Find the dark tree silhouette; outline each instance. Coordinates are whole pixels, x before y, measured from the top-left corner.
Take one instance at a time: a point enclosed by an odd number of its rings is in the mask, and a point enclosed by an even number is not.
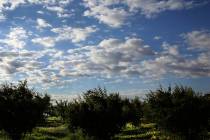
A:
[[[60,116],[63,122],[66,122],[68,119],[68,115],[69,103],[66,101],[65,101],[59,100],[61,101],[56,101],[56,105],[54,106],[55,110],[57,116]]]
[[[160,127],[172,133],[182,136],[187,140],[198,140],[200,139],[199,135],[205,132],[208,126],[208,122],[210,113],[209,107],[210,109],[210,100],[201,94],[197,93],[191,88],[190,87],[176,86],[173,90],[170,86],[167,91],[162,88],[156,91],[150,93],[147,97],[147,102],[149,107],[150,113],[150,119],[154,120]]]
[[[105,140],[109,140],[111,137],[120,132],[121,128],[128,122],[131,121],[136,122],[136,120],[140,120],[140,117],[139,112],[133,111],[135,110],[129,111],[132,107],[131,103],[130,101],[126,99],[126,101],[119,96],[119,94],[114,93],[109,95],[105,89],[97,88],[98,89],[88,90],[83,96],[83,97],[70,103],[69,108],[69,120],[70,124],[69,127],[73,130],[77,129],[78,128],[82,129],[84,132],[90,136],[94,136],[96,139]],[[132,102],[135,103],[135,101]]]
[[[138,97],[133,98],[135,99],[126,99],[128,98],[123,99],[123,112],[122,116],[126,122],[129,122],[136,126],[139,126],[140,124],[140,119],[143,115],[143,111],[142,109],[143,105],[141,101],[140,101]]]
[[[5,84],[0,87],[0,129],[2,129],[10,136],[12,140],[19,140],[23,137],[24,137],[27,132],[31,132],[34,127],[40,122],[43,121],[44,117],[44,113],[47,109],[50,103],[50,97],[46,95],[44,96],[39,95],[38,93],[28,88],[26,80],[22,82],[18,82],[20,83],[17,85],[9,84]]]

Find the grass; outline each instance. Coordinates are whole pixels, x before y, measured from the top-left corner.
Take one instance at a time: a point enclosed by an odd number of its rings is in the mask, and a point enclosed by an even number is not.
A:
[[[122,130],[120,134],[115,136],[115,139],[118,140],[137,140],[141,139],[143,140],[147,139],[150,140],[148,139],[158,138],[156,137],[160,136],[160,130],[159,132],[156,128],[156,125],[152,123],[148,123],[150,124],[143,124],[139,127],[132,126],[131,124],[127,124],[126,127]]]
[[[92,140],[94,139],[84,135],[81,130],[79,130],[75,133],[70,133],[68,129],[68,126],[64,124],[63,123],[61,119],[57,117],[49,117],[47,120],[46,124],[43,126],[36,127],[31,134],[27,134],[24,140]],[[123,129],[120,134],[117,135],[112,139],[117,140],[174,140],[176,139],[170,137],[165,133],[158,130],[156,124],[152,123],[145,123],[140,126],[141,127],[136,127],[130,124],[127,124]],[[0,140],[9,140],[9,139],[5,133],[0,131]]]
[[[32,133],[27,135],[24,140],[56,140],[61,139],[66,137],[69,133],[67,126],[68,125],[63,124],[62,120],[58,117],[49,117],[47,120],[46,124],[44,126],[40,126],[34,129]]]
[[[68,125],[64,125],[60,118],[56,117],[49,117],[47,120],[46,124],[43,126],[36,127],[31,134],[27,134],[24,140],[59,140],[65,138],[69,133],[67,126]],[[5,140],[9,139],[4,132],[0,132],[0,140]]]
[[[24,140],[92,140],[94,139],[87,136],[86,136],[79,130],[75,133],[70,133],[68,129],[68,126],[62,122],[62,120],[58,117],[49,117],[44,125],[45,126],[40,126],[35,128],[32,132],[31,134],[27,134]],[[4,133],[5,132],[0,131],[0,140],[9,140],[8,136]]]
[[[46,140],[44,139],[52,140],[62,138],[66,136],[67,136],[68,132],[69,133],[66,125],[59,125],[61,126],[53,127],[39,127],[35,128],[33,132],[31,132],[33,133],[28,135],[27,134],[26,139],[37,140],[43,140],[41,139]]]

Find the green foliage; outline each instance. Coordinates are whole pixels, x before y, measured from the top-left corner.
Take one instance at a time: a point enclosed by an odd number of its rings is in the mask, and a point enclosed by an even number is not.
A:
[[[75,130],[73,133],[69,133],[69,135],[65,138],[61,139],[64,140],[98,140],[96,139],[95,139],[92,137],[86,135],[81,129],[79,129]]]
[[[56,105],[50,105],[50,99],[47,95],[42,96],[27,87],[26,81],[20,83],[17,85],[5,84],[0,87],[0,139],[7,139],[20,140],[21,136],[25,140],[100,140],[124,140],[145,139],[158,140],[179,140],[183,139],[190,140],[209,139],[209,134],[206,133],[209,129],[210,105],[210,96],[197,93],[191,88],[187,87],[177,86],[173,89],[170,87],[166,90],[162,88],[159,89],[150,93],[144,103],[143,103],[137,98],[132,99],[122,98],[116,93],[109,94],[105,89],[97,88],[92,90],[88,90],[83,96],[78,99],[71,102],[63,101],[56,102]],[[48,120],[44,121],[46,116]]]
[[[89,90],[85,93],[84,93],[83,97],[70,103],[69,108],[69,121],[71,130],[76,130],[74,129],[80,128],[86,133],[90,136],[93,136],[101,140],[107,140],[114,136],[115,134],[119,133],[122,127],[129,121],[137,123],[137,120],[140,120],[141,114],[137,110],[139,109],[133,110],[130,109],[135,106],[141,107],[138,105],[141,103],[137,103],[137,99],[130,102],[128,99],[122,99],[119,95],[119,94],[114,93],[109,95],[105,89],[97,88],[98,89]]]
[[[14,140],[18,140],[28,132],[31,132],[34,127],[39,123],[44,120],[44,112],[48,109],[50,98],[46,95],[42,97],[42,96],[38,95],[38,93],[32,90],[27,87],[27,82],[25,81],[23,82],[19,82],[19,84],[15,86],[16,85],[9,84],[5,84],[0,87],[0,128],[7,132],[10,137]]]
[[[127,99],[127,98],[122,101],[123,103],[123,112],[122,116],[125,120],[127,122],[131,122],[133,125],[138,126],[140,123],[140,118],[142,117],[143,113],[142,108],[142,104],[139,99],[140,98],[135,97],[137,98],[135,98],[131,100]]]
[[[62,120],[58,117],[48,117],[45,122],[46,123],[42,124],[43,125],[35,128],[35,130],[34,128],[31,134],[27,134],[24,140],[56,140],[60,139],[67,138],[68,133],[69,133],[67,125],[63,124]]]
[[[61,117],[64,123],[65,122],[68,120],[68,113],[69,105],[67,101],[65,101],[59,100],[61,101],[56,101],[56,105],[54,106],[56,114],[56,115]]]
[[[133,126],[129,124],[126,125],[126,126],[121,132],[120,134],[116,135],[114,140],[133,140],[142,139],[146,140],[146,139],[150,140],[156,138],[154,139],[159,139],[161,137],[160,133],[161,132],[156,129],[156,125],[152,123],[148,123],[150,124],[141,124],[141,126],[135,127],[137,126]],[[164,140],[166,140],[165,138]]]
[[[178,135],[183,136],[188,140],[199,139],[199,134],[206,132],[206,128],[208,127],[208,123],[210,112],[209,107],[210,109],[210,100],[204,96],[200,95],[193,90],[194,89],[187,87],[177,86],[172,90],[170,86],[167,91],[161,88],[158,90],[150,93],[147,97],[147,101],[150,112],[150,119],[154,121],[162,128],[169,132],[174,133]]]

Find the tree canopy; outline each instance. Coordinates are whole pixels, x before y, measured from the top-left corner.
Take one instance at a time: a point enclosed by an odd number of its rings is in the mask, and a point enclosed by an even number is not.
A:
[[[34,127],[40,122],[44,119],[44,113],[47,109],[50,103],[50,97],[46,95],[42,96],[33,90],[28,88],[26,80],[21,82],[18,82],[20,83],[16,85],[10,84],[5,84],[1,85],[0,90],[0,129],[2,129],[14,140],[18,140],[22,138],[27,132],[31,132]]]
[[[208,122],[210,113],[209,107],[210,109],[210,100],[204,96],[198,93],[196,93],[191,87],[176,86],[173,90],[170,86],[167,91],[162,88],[150,93],[147,97],[147,102],[150,108],[150,119],[151,119],[157,123],[160,127],[172,133],[178,134],[179,135],[184,136],[185,139],[190,140],[195,140],[199,139],[199,135],[204,132],[205,132],[208,126]]]
[[[140,102],[137,98],[134,102],[127,100],[123,99],[118,95],[120,94],[114,93],[108,94],[106,90],[105,89],[97,88],[98,89],[89,90],[85,93],[84,93],[83,97],[70,103],[69,107],[69,116],[70,128],[74,130],[78,128],[82,129],[82,130],[90,136],[93,136],[101,140],[109,140],[111,137],[120,132],[121,128],[128,122],[133,122],[138,123],[136,122],[140,120],[141,115],[140,111],[141,107],[135,110],[130,110],[132,106],[136,106],[140,107]]]

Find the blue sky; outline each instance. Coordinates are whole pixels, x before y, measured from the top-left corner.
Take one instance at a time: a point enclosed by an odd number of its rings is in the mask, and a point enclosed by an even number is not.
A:
[[[53,95],[67,95],[72,96],[83,92],[88,89],[94,88],[98,86],[105,87],[109,90],[119,92],[123,95],[129,96],[142,95],[150,90],[155,89],[161,85],[166,87],[169,85],[180,84],[191,86],[199,91],[205,92],[210,91],[210,13],[210,0],[102,0],[11,0],[0,0],[0,83],[17,81],[27,79],[30,85],[42,92],[47,92]]]

